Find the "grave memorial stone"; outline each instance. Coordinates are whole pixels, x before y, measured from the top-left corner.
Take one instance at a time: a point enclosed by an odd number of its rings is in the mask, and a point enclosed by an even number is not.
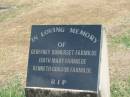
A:
[[[32,28],[30,43],[29,58],[28,64],[27,81],[25,92],[26,92],[26,97],[99,97],[100,93],[99,87],[100,79],[100,67],[102,39],[102,36],[101,25],[33,25]]]

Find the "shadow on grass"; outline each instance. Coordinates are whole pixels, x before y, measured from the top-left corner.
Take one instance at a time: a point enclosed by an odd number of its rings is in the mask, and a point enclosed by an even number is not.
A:
[[[0,6],[0,22],[3,22],[14,18],[18,15],[19,15],[23,12],[27,10],[30,6],[28,5],[13,5],[8,7],[7,5],[7,8],[5,4],[4,6]]]

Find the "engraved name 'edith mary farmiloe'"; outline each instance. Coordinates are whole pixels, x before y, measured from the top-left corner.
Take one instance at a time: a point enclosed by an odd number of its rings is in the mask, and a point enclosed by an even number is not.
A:
[[[101,29],[101,25],[33,25],[32,27],[31,38],[29,54],[28,70],[27,81],[27,87],[34,87],[51,88],[66,89],[79,90],[97,92],[98,90],[98,78],[100,54]]]

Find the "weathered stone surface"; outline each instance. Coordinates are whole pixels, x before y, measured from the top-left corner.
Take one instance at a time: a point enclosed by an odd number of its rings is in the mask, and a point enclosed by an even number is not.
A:
[[[80,92],[76,92],[64,91],[50,90],[40,89],[30,88],[26,88],[26,97],[97,97],[96,94],[92,93]]]

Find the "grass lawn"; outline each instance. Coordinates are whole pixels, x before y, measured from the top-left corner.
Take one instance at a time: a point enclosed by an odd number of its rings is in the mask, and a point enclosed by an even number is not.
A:
[[[0,97],[25,97],[24,89],[22,85],[21,84],[20,78],[17,77],[14,79],[5,86],[1,87],[0,90]]]
[[[28,38],[29,34],[27,30],[29,29],[30,25],[35,24],[56,24],[54,23],[61,24],[59,23],[64,24],[72,23],[76,24],[89,23],[100,23],[107,26],[108,30],[108,35],[111,34],[110,37],[110,42],[109,40],[110,45],[109,48],[114,51],[110,51],[112,56],[108,57],[114,60],[110,60],[111,62],[110,67],[112,67],[110,72],[112,72],[111,74],[115,79],[111,79],[111,97],[130,97],[130,78],[124,80],[124,74],[128,78],[127,74],[129,75],[130,73],[128,73],[130,66],[129,56],[130,54],[130,28],[129,30],[130,22],[130,15],[129,11],[130,7],[130,0],[120,0],[120,2],[117,1],[119,0],[114,0],[110,2],[109,0],[98,0],[93,4],[92,0],[85,1],[85,0],[78,1],[69,0],[69,4],[67,0],[65,0],[62,3],[61,0],[54,1],[56,0],[0,0],[0,4],[5,5],[7,5],[12,6],[6,10],[2,9],[0,11],[0,36],[1,34],[0,43],[0,73],[1,75],[0,80],[4,79],[8,76],[15,74],[17,74],[14,72],[19,72],[25,75],[23,72],[26,70],[23,64],[25,64],[27,59],[26,60],[26,56]],[[21,83],[21,79],[18,77],[16,77],[4,86],[0,87],[0,97],[25,97],[24,87]],[[117,36],[113,36],[114,34],[122,32],[125,30],[129,29],[128,31],[123,33],[124,34],[117,34]],[[122,50],[120,54],[120,48],[118,52],[118,47],[122,48],[126,48]],[[117,79],[121,76],[120,80]],[[122,73],[123,75],[122,77],[121,75]],[[83,3],[80,2],[83,1]]]
[[[129,79],[125,81],[121,81],[117,80],[112,82],[111,85],[111,96],[114,97],[130,97],[130,77]]]
[[[120,79],[115,80],[117,79],[112,80],[111,83],[111,97],[130,97],[130,76],[129,78],[124,80],[125,79],[118,80]],[[128,32],[122,34],[118,36],[115,36],[111,38],[111,47],[119,48],[117,47],[120,46],[126,48],[127,50],[130,49],[130,30],[126,31]]]
[[[120,35],[121,36],[116,36],[112,37],[111,42],[112,46],[122,45],[126,47],[126,48],[130,48],[130,30],[127,31],[127,32]]]

